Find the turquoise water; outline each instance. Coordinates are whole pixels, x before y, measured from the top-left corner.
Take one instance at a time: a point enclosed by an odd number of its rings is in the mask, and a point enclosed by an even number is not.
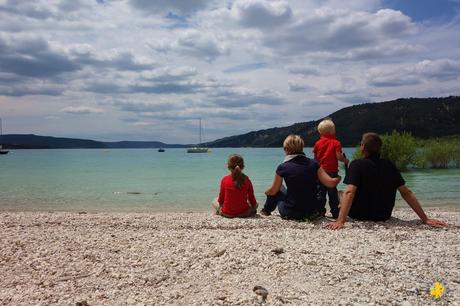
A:
[[[245,158],[246,166],[245,172],[252,180],[258,201],[263,202],[265,198],[263,192],[271,184],[276,167],[283,159],[282,148],[219,148],[208,154],[187,154],[185,149],[168,149],[163,154],[154,149],[114,149],[110,150],[94,149],[52,150],[16,150],[0,157],[0,210],[46,210],[133,211],[192,211],[208,209],[213,198],[217,196],[220,178],[227,173],[225,162],[230,153],[239,153]],[[460,207],[460,168],[446,170],[419,170],[402,174],[410,186],[424,205],[454,205]],[[353,149],[345,149],[346,154],[351,157]],[[305,149],[311,157],[311,149]],[[342,183],[338,189],[344,189]]]

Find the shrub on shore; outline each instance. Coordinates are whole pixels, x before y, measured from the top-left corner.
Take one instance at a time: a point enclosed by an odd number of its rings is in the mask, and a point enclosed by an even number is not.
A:
[[[410,133],[406,132],[401,132],[393,131],[392,134],[388,134],[383,136],[383,143],[381,153],[381,157],[392,161],[400,171],[406,171],[409,165],[413,165],[416,163],[417,159],[416,153],[417,149],[415,138]]]
[[[392,161],[400,171],[405,171],[408,167],[417,168],[439,168],[460,167],[460,140],[456,139],[444,139],[416,140],[409,132],[400,132],[394,131],[390,134],[382,135],[383,142],[381,156]],[[362,155],[358,146],[351,159],[360,159]]]
[[[460,166],[460,140],[457,140],[452,143],[452,160],[453,166],[459,168]]]
[[[436,139],[427,141],[424,147],[423,153],[425,162],[429,164],[431,168],[439,168],[460,167],[460,143],[458,140]]]

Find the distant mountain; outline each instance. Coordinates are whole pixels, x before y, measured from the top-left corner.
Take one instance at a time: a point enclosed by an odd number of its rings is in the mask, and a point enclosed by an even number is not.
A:
[[[30,134],[27,135],[19,134],[0,135],[0,143],[6,149],[48,149],[63,148],[67,149],[76,148],[161,148],[159,147],[168,148],[176,148],[187,147],[187,145],[173,144],[167,144],[155,141],[131,141],[109,142],[103,142],[83,139],[65,138],[46,136],[41,136]]]
[[[413,136],[421,138],[441,137],[451,135],[460,134],[460,97],[455,96],[440,98],[409,98],[377,103],[370,103],[351,106],[328,115],[336,123],[337,135],[343,146],[354,146],[358,144],[363,133],[372,131],[381,134],[390,133],[394,130],[411,132]],[[245,134],[227,137],[206,143],[210,147],[281,147],[286,136],[290,134],[297,134],[302,136],[307,146],[312,146],[319,137],[316,127],[323,118],[313,121],[298,123],[285,127],[278,127],[250,132]]]
[[[189,145],[175,144],[166,144],[161,142],[155,141],[120,141],[118,142],[104,142],[105,145],[110,148],[180,148],[189,147]]]
[[[0,136],[0,143],[6,148],[74,148],[105,148],[107,147],[104,143],[96,141],[83,139],[63,138],[47,136],[41,136],[30,134],[25,135],[21,134],[10,134]]]

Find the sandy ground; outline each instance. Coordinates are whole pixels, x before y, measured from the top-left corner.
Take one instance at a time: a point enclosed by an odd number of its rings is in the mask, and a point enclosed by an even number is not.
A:
[[[314,224],[283,220],[276,215],[249,219],[226,219],[207,213],[177,213],[133,214],[42,212],[0,212],[0,305],[275,305],[366,305],[370,304],[399,305],[460,305],[460,210],[448,210],[428,209],[429,215],[446,221],[452,225],[445,229],[434,229],[421,224],[410,210],[400,209],[394,213],[395,218],[385,223],[350,222],[343,231],[331,231],[323,228],[324,220]],[[443,282],[447,291],[437,303],[430,297],[429,289],[437,279]],[[254,286],[263,286],[269,293],[265,301],[253,292]]]

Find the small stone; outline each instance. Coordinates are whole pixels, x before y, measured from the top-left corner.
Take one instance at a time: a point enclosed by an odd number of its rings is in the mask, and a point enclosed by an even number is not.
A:
[[[283,248],[276,248],[272,250],[273,253],[277,255],[279,255],[285,252]]]
[[[76,306],[89,306],[88,302],[85,300],[77,302],[76,301]]]
[[[262,301],[265,301],[268,295],[268,290],[261,286],[255,286],[253,289],[253,290],[255,293],[257,295],[262,297]]]
[[[224,248],[223,250],[219,251],[214,254],[214,257],[219,257],[223,255],[226,251]]]

